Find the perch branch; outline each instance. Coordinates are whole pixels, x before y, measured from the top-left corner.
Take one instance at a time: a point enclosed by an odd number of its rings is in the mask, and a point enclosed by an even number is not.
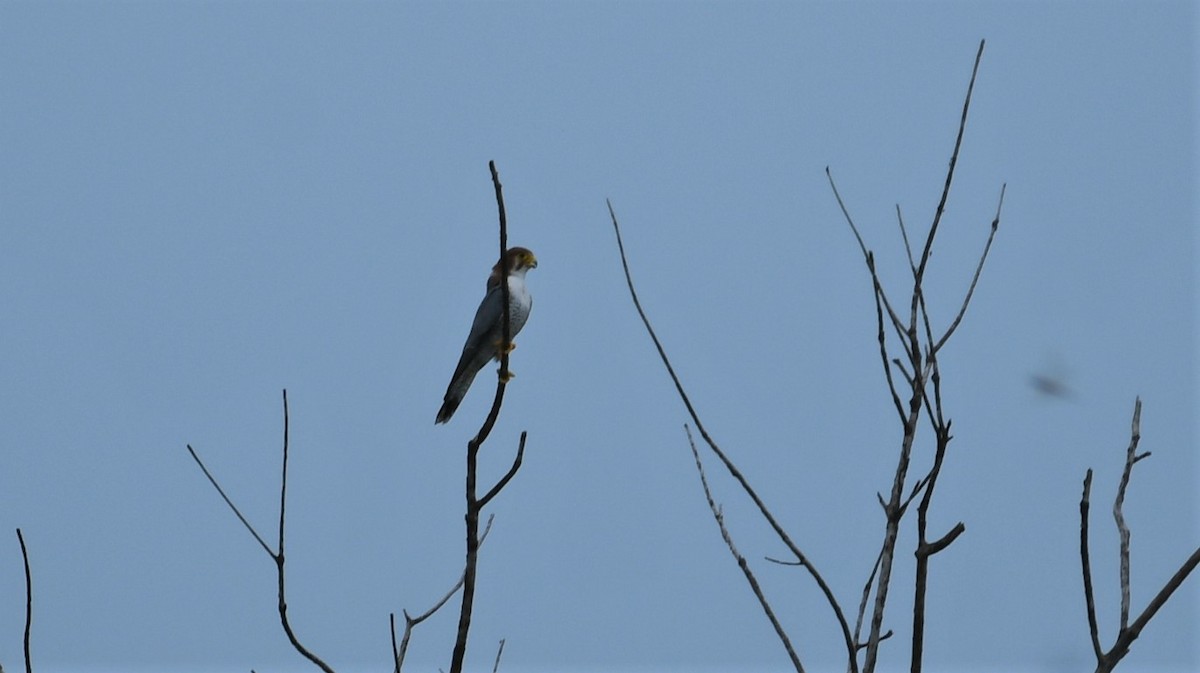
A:
[[[467,444],[466,495],[466,558],[462,589],[462,601],[456,640],[453,650],[450,673],[462,673],[473,608],[479,544],[479,515],[484,506],[509,482],[521,465],[525,440],[523,432],[518,454],[508,473],[481,499],[477,497],[477,462],[479,449],[491,433],[500,411],[507,382],[511,377],[508,369],[511,340],[509,269],[507,264],[501,263],[502,335],[497,387],[492,406],[480,429]],[[489,165],[498,208],[500,260],[504,262],[507,249],[507,222],[502,186],[494,160]]]

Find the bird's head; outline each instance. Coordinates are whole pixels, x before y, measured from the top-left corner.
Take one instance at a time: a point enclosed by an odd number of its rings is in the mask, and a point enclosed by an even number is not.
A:
[[[515,276],[524,277],[526,271],[537,267],[538,263],[534,254],[527,248],[517,246],[508,249],[502,260],[494,266],[486,286],[490,289],[498,285],[504,272],[502,264],[507,264],[509,276]]]
[[[510,273],[536,268],[538,264],[537,260],[533,252],[526,248],[517,246],[508,249],[503,259],[507,264]],[[500,268],[498,263],[496,270]]]

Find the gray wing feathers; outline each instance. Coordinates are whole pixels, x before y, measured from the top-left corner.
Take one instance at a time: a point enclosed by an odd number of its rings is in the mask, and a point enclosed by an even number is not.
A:
[[[496,328],[502,319],[502,296],[500,287],[493,287],[485,296],[478,308],[471,328],[458,363],[444,397],[444,402],[437,416],[437,423],[443,423],[449,420],[461,402],[479,370],[491,359],[495,356],[495,342],[499,340],[500,336]]]

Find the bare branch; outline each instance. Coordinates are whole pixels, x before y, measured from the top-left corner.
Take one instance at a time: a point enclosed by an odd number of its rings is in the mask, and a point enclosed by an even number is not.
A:
[[[981,40],[977,53],[967,93],[964,102],[958,131],[941,197],[921,256],[916,275],[916,283],[920,286],[932,250],[932,246],[943,214],[950,190],[963,138],[974,86],[985,45],[985,41]]]
[[[1134,463],[1149,456],[1151,452],[1137,453],[1137,446],[1140,440],[1140,423],[1141,401],[1139,397],[1135,402],[1131,431],[1131,438],[1113,510],[1120,538],[1121,606],[1119,633],[1112,647],[1105,653],[1100,645],[1096,619],[1087,541],[1087,519],[1089,494],[1092,470],[1088,469],[1084,484],[1084,493],[1081,502],[1081,554],[1086,603],[1097,673],[1109,673],[1128,654],[1132,644],[1160,609],[1200,563],[1200,548],[1196,549],[1159,591],[1132,623],[1128,623],[1130,607],[1129,529],[1124,520],[1122,507]]]
[[[847,222],[853,231],[861,251],[876,282],[876,288],[878,292],[883,292],[876,276],[872,252],[866,247],[863,239],[845,205],[838,191],[829,167],[826,166],[825,172],[839,206]],[[894,328],[903,333],[903,324],[893,309],[884,293],[881,298],[883,304],[886,308],[891,321]]]
[[[1104,655],[1099,637],[1089,553],[1088,531],[1090,502],[1090,492],[1093,474],[1092,470],[1088,468],[1083,484],[1083,491],[1080,503],[1081,534],[1080,551],[1086,606],[1090,633],[1094,654],[1098,662],[1103,661]]]
[[[396,643],[394,613],[390,613],[390,621],[393,655],[395,662],[394,673],[400,673],[405,658],[412,632],[416,626],[428,619],[443,607],[463,585],[465,578],[465,570],[455,584],[430,608],[416,617],[412,617],[406,610],[401,610],[406,622],[403,636],[398,649]],[[492,527],[495,515],[489,515],[484,529],[478,541],[481,548]]]
[[[242,514],[207,468],[194,449],[188,444],[187,450],[209,481],[214,487],[239,520],[261,546],[265,552],[273,558],[275,557],[275,553]]]
[[[278,553],[273,556],[277,567],[278,589],[278,610],[283,628],[293,647],[303,656],[326,673],[333,673],[333,669],[304,646],[295,635],[287,615],[287,607],[285,587],[284,555],[287,470],[289,451],[289,431],[287,395],[286,388],[283,392],[284,428],[282,471],[280,494],[280,505]]]
[[[1149,622],[1172,595],[1183,583],[1200,562],[1200,547],[1198,547],[1181,566],[1149,603],[1143,611],[1134,621],[1129,628],[1122,631],[1110,652],[1110,656],[1114,657],[1114,664],[1127,654],[1133,642]]]
[[[298,652],[316,666],[326,673],[333,673],[333,669],[304,646],[297,638],[288,620],[285,586],[285,556],[284,552],[285,536],[286,493],[289,451],[289,418],[287,393],[285,388],[282,393],[283,403],[283,442],[281,467],[280,508],[277,552],[273,551],[233,503],[199,457],[196,451],[188,444],[187,449],[204,474],[244,526],[276,564],[277,578],[278,608],[282,626],[289,641]]]
[[[902,214],[900,206],[898,203],[895,205],[897,218],[910,268],[914,279],[916,278],[917,272],[917,268]]]
[[[25,622],[23,636],[23,653],[26,673],[32,673],[30,642],[32,619],[32,588],[31,569],[26,544],[21,529],[17,527],[16,532],[21,550],[23,560],[26,592],[26,599]]]
[[[1130,606],[1130,530],[1125,521],[1123,513],[1123,505],[1136,455],[1137,446],[1140,440],[1140,427],[1141,401],[1139,396],[1135,402],[1131,431],[1131,440],[1127,451],[1125,464],[1113,508],[1113,514],[1119,535],[1121,603],[1120,610],[1120,628],[1123,632],[1128,626]]]
[[[1006,188],[1006,182],[1002,187],[995,217],[992,222],[991,229],[967,293],[961,306],[956,316],[943,335],[932,349],[934,353],[938,352],[958,327],[961,322],[973,295],[982,270],[987,258],[1000,222],[1000,216]]]
[[[858,673],[854,653],[855,649],[847,621],[831,589],[807,557],[791,539],[740,471],[707,433],[670,362],[640,303],[632,279],[622,241],[618,222],[610,201],[608,206],[629,291],[636,309],[695,426],[705,442],[754,503],[766,521],[786,547],[804,566],[821,590],[834,613],[842,630],[853,673]]]
[[[513,463],[506,473],[477,503],[480,508],[484,507],[504,488],[515,475],[517,471],[521,466],[525,448],[527,432],[523,431],[521,432],[518,450]]]
[[[853,639],[859,649],[865,646],[860,640],[862,627],[869,600],[870,594],[882,560],[883,552],[882,548],[877,556],[871,571],[863,589],[854,631]]]
[[[492,673],[497,673],[501,657],[504,649],[505,643],[505,639],[500,639],[498,648],[493,666]]]
[[[747,562],[737,549],[725,524],[721,509],[714,501],[706,478],[701,460],[689,427],[685,424],[685,430],[695,462],[706,499],[723,538],[756,597],[784,647],[797,673],[803,673],[804,669],[794,649],[786,632],[777,618]]]
[[[496,393],[490,410],[478,433],[468,442],[466,476],[466,559],[462,587],[462,601],[456,641],[452,656],[450,673],[462,673],[473,607],[478,552],[480,541],[478,533],[480,511],[512,478],[521,465],[526,434],[522,433],[518,454],[508,472],[482,499],[477,499],[477,465],[478,451],[490,434],[498,417],[507,383],[511,376],[508,368],[511,339],[509,280],[508,264],[500,264],[502,274],[500,281],[503,308],[502,329],[502,343]],[[507,222],[502,186],[494,160],[489,165],[498,207],[500,259],[504,261],[507,250]]]

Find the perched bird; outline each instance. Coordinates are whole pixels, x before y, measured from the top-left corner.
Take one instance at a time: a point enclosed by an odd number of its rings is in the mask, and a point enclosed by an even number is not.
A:
[[[503,345],[503,296],[500,284],[506,264],[508,270],[510,343],[526,323],[532,306],[532,299],[525,282],[526,271],[537,266],[537,259],[529,249],[522,247],[513,247],[508,249],[500,261],[495,265],[487,282],[487,292],[478,308],[459,361],[446,392],[436,419],[437,424],[447,422],[457,409],[478,372],[493,358],[499,359]],[[515,348],[514,343],[507,348]]]

